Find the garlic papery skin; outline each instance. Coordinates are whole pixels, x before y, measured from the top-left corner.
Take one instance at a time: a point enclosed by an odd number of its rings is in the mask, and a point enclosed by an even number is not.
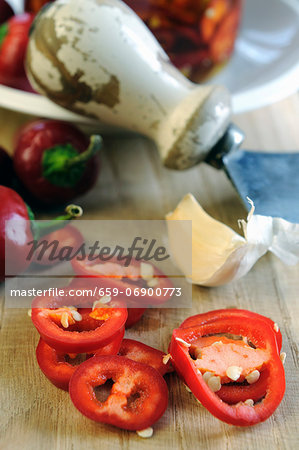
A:
[[[175,210],[166,216],[168,228],[169,247],[174,262],[190,282],[204,286],[218,286],[237,279],[245,275],[250,270],[257,260],[269,250],[278,256],[284,262],[295,265],[299,260],[299,225],[289,223],[282,219],[258,215],[254,215],[254,204],[248,199],[252,207],[246,221],[240,220],[244,234],[244,238],[224,224],[214,219],[205,212],[192,194],[187,194],[177,206]],[[181,257],[181,250],[178,246],[176,237],[170,224],[172,220],[192,221],[192,269],[190,274],[190,266],[184,257]]]

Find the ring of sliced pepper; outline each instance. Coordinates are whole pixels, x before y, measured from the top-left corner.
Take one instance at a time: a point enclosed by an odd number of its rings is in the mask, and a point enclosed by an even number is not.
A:
[[[31,318],[33,323],[43,340],[51,347],[61,352],[68,353],[82,353],[95,351],[99,348],[107,345],[113,341],[119,332],[124,327],[128,316],[126,307],[124,302],[120,300],[114,299],[107,305],[100,305],[93,309],[89,308],[76,308],[69,306],[59,307],[66,298],[37,298],[33,300]],[[79,314],[77,320],[74,312]],[[41,307],[44,304],[49,307]]]
[[[40,339],[36,351],[36,356],[39,367],[47,378],[58,388],[68,391],[69,383],[71,377],[77,368],[77,366],[67,362],[66,357],[68,355],[70,359],[75,359],[78,354],[67,354],[63,352],[59,352],[51,347],[41,338]],[[93,356],[112,355],[116,355],[120,348],[125,331],[124,328],[120,330],[111,343],[91,353],[86,353],[86,359]]]
[[[158,371],[149,365],[134,361],[122,356],[95,356],[82,363],[77,369],[71,378],[69,388],[70,397],[76,408],[87,417],[95,421],[105,423],[129,430],[143,430],[153,425],[165,412],[168,402],[168,389],[165,381]],[[103,402],[98,401],[94,392],[95,388],[104,384],[108,379],[112,379],[114,383],[107,399]]]
[[[167,276],[153,264],[147,263],[146,264],[153,267],[153,274],[152,278],[148,280],[141,275],[141,265],[143,261],[132,258],[128,267],[125,266],[126,260],[124,259],[120,260],[116,257],[111,257],[108,262],[94,261],[89,261],[87,257],[84,260],[72,259],[72,267],[78,278],[83,277],[89,278],[89,282],[98,283],[100,288],[108,289],[118,288],[118,298],[125,300],[132,300],[137,302],[140,306],[161,304],[166,302],[173,296],[168,292],[163,290],[170,289],[174,287],[169,277]],[[148,295],[140,296],[140,288],[148,288],[149,281],[154,281],[157,283],[152,287],[154,295]],[[115,265],[115,269],[110,273],[105,272],[107,265]],[[155,289],[160,288],[166,295],[157,295]],[[127,289],[131,289],[131,295],[127,296]],[[135,288],[137,288],[137,294],[133,293]]]
[[[198,314],[190,317],[183,321],[179,328],[187,328],[193,326],[197,326],[201,325],[225,318],[232,317],[255,319],[256,318],[263,320],[271,326],[275,335],[278,349],[278,353],[280,353],[282,346],[282,336],[279,327],[269,318],[251,311],[234,308],[235,309],[222,309],[210,311],[206,313]],[[266,391],[266,379],[265,372],[262,372],[259,380],[252,385],[236,383],[228,385],[222,385],[221,389],[216,393],[224,402],[231,404],[235,404],[241,401],[244,401],[249,398],[256,402],[263,397]]]
[[[255,316],[249,317],[241,317],[236,314],[232,317],[215,317],[213,322],[206,322],[200,325],[187,328],[181,328],[174,330],[169,350],[175,369],[197,398],[214,416],[227,423],[240,426],[254,425],[265,420],[271,416],[282,400],[285,389],[285,383],[284,368],[279,356],[276,337],[269,322]],[[189,345],[201,337],[225,333],[243,336],[252,342],[256,348],[264,349],[267,353],[268,359],[264,366],[262,380],[265,385],[265,395],[260,401],[252,406],[247,405],[241,401],[233,405],[227,404],[215,393],[209,387],[204,380],[202,374],[198,372],[192,358],[189,353]]]

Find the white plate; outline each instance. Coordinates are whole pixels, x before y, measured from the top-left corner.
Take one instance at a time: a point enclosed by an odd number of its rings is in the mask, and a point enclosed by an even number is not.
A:
[[[222,72],[209,81],[210,83],[225,84],[230,90],[233,97],[233,109],[235,114],[258,108],[282,99],[296,91],[299,87],[299,0],[245,0],[246,5],[240,33],[232,59]],[[95,121],[70,112],[56,105],[42,96],[24,92],[0,85],[0,106],[28,114],[94,125]],[[9,0],[20,11],[22,0]],[[112,129],[105,125],[101,125],[102,131]]]
[[[234,54],[230,62],[224,70],[210,82],[224,84],[229,88],[233,95],[233,108],[235,113],[240,113],[255,109],[280,100],[290,95],[299,89],[299,0],[245,0],[245,9],[239,37],[237,41]]]

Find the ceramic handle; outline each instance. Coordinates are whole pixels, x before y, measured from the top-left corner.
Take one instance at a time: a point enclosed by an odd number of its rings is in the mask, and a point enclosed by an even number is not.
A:
[[[75,112],[98,119],[103,122],[118,126],[144,134],[155,140],[164,164],[170,168],[184,169],[204,160],[209,151],[224,133],[229,123],[231,112],[229,92],[223,87],[197,85],[189,81],[173,66],[155,38],[137,15],[123,3],[116,0],[57,0],[40,13],[33,27],[27,53],[27,69],[28,75],[35,89],[63,107]]]

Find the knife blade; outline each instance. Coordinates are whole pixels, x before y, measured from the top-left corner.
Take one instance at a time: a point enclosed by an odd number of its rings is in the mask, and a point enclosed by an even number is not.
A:
[[[254,202],[256,214],[275,217],[280,217],[290,222],[299,223],[299,152],[294,152],[279,153],[277,152],[263,152],[239,149],[244,139],[244,132],[232,123],[228,128],[224,135],[212,149],[206,159],[205,162],[220,170],[224,170],[236,189],[246,208],[249,212],[251,206],[247,199],[249,198]]]

